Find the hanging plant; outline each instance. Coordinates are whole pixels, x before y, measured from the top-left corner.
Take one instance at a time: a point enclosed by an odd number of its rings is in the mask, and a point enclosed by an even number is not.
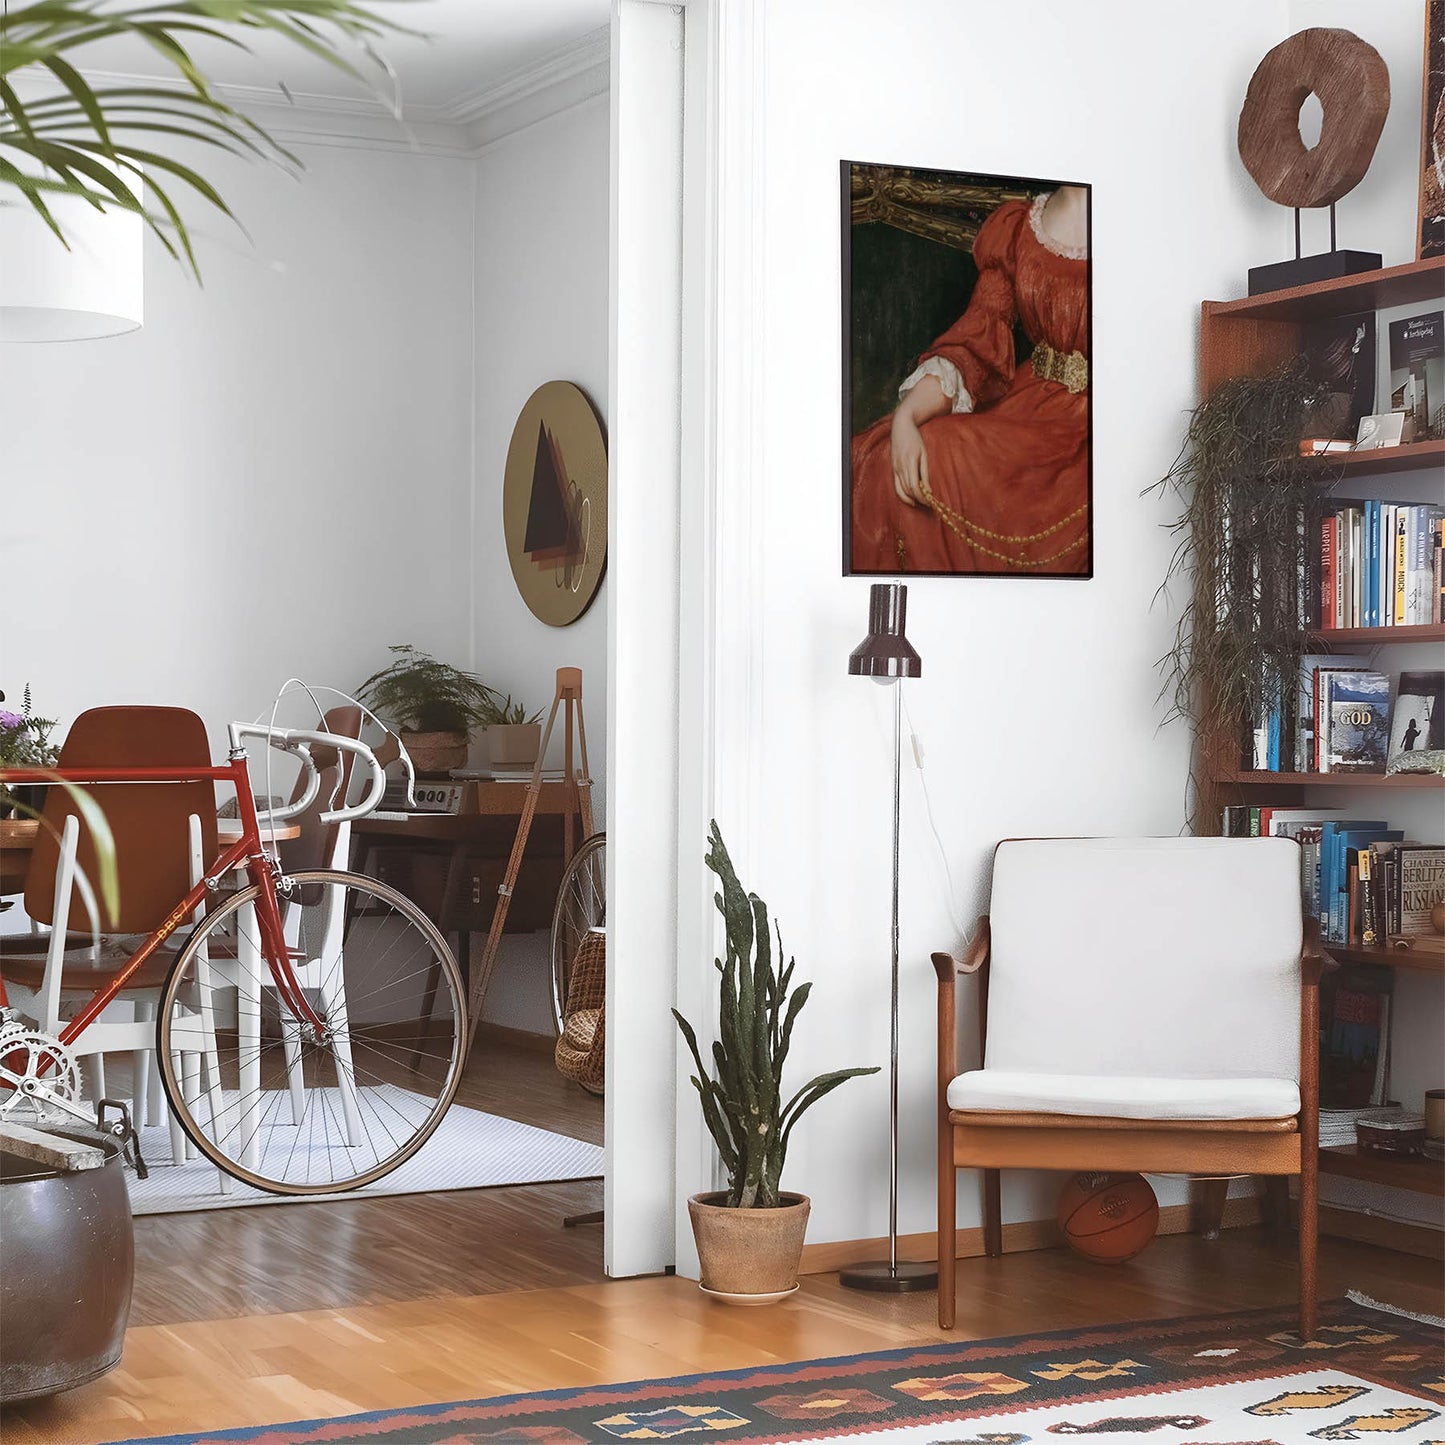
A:
[[[1298,440],[1309,433],[1313,408],[1323,400],[1324,389],[1309,378],[1305,361],[1299,357],[1266,376],[1230,378],[1193,411],[1184,446],[1167,475],[1145,492],[1175,490],[1185,508],[1171,529],[1179,538],[1161,592],[1177,577],[1189,578],[1190,594],[1180,617],[1173,646],[1160,663],[1165,678],[1160,694],[1170,705],[1166,721],[1181,718],[1194,725],[1204,755],[1234,762],[1228,750],[1242,745],[1249,728],[1278,701],[1292,709],[1312,619],[1303,592],[1310,518],[1323,490],[1319,458],[1300,458]]]

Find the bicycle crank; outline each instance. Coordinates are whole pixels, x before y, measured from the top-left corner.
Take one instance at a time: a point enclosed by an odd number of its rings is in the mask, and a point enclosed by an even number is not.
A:
[[[66,1045],[47,1033],[11,1023],[0,1029],[0,1117],[15,1122],[31,1119],[42,1121],[50,1117],[48,1110],[58,1110],[94,1125],[94,1115],[80,1103],[80,1074],[75,1058]]]

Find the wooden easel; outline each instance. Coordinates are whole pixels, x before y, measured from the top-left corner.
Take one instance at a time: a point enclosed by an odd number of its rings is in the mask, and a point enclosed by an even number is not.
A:
[[[564,666],[556,671],[556,692],[543,734],[531,780],[528,784],[511,853],[495,906],[480,966],[474,972],[470,984],[468,1054],[474,1040],[499,950],[507,914],[541,792],[545,760],[560,708],[564,723],[564,785],[566,796],[563,863],[569,862],[576,848],[575,820],[580,818],[584,839],[594,831],[591,797],[591,782],[582,705],[582,669]]]

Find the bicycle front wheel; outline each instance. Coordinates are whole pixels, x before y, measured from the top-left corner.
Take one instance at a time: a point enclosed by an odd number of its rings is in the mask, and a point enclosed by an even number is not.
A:
[[[414,1155],[439,1124],[455,1094],[464,1064],[467,1032],[465,991],[458,967],[441,934],[412,902],[382,883],[349,872],[308,869],[277,880],[278,898],[291,968],[307,1004],[322,1022],[319,1029],[292,1012],[265,960],[255,910],[256,886],[245,888],[206,915],[187,941],[169,975],[158,1012],[158,1056],[165,1092],[186,1132],[209,1159],[238,1180],[275,1194],[312,1195],[356,1188],[380,1179]]]

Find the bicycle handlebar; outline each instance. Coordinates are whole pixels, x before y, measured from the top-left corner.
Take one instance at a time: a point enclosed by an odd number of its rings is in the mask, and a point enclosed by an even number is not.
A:
[[[229,728],[232,749],[240,748],[244,737],[265,738],[269,745],[297,756],[307,773],[307,785],[300,799],[259,813],[257,818],[267,821],[282,821],[304,812],[315,800],[320,785],[320,768],[311,751],[312,747],[335,749],[350,752],[366,765],[370,774],[366,792],[357,804],[322,811],[318,820],[327,825],[359,818],[374,810],[381,801],[386,783],[384,766],[369,746],[359,740],[336,734],[304,729],[287,729],[249,723],[232,723]],[[393,740],[408,777],[408,792],[413,773],[409,757],[391,733],[383,750],[389,752]]]

